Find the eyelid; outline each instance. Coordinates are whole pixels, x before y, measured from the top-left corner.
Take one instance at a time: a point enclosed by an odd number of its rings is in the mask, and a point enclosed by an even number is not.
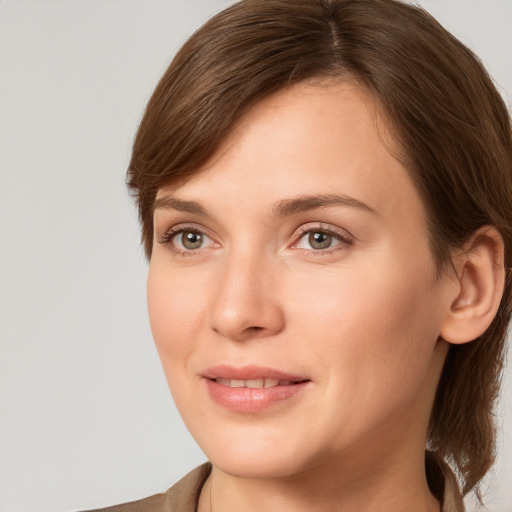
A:
[[[356,241],[356,238],[349,232],[345,229],[340,228],[331,224],[327,224],[322,222],[311,222],[302,225],[296,230],[292,236],[292,241],[291,248],[298,249],[295,247],[305,234],[310,233],[315,231],[324,232],[334,237],[340,241],[342,246],[351,245]],[[338,246],[334,246],[334,247],[321,250],[310,249],[312,253],[319,254],[335,250]]]
[[[356,238],[347,230],[334,225],[321,222],[308,222],[300,226],[296,229],[291,237],[292,241],[289,247],[295,249],[316,254],[316,255],[327,254],[347,247],[355,242]],[[189,250],[183,251],[173,245],[172,241],[175,236],[184,231],[194,231],[203,235],[212,241],[215,246],[221,246],[214,236],[210,234],[210,231],[199,224],[187,222],[173,225],[166,229],[164,233],[156,237],[156,241],[160,244],[165,246],[171,251],[179,255],[194,255],[198,252],[213,248],[211,247],[201,247],[195,250]],[[305,235],[315,231],[324,232],[336,238],[340,243],[334,246],[323,249],[311,249],[311,250],[295,247]]]
[[[208,230],[198,224],[190,223],[180,223],[172,226],[165,230],[163,234],[157,237],[157,242],[162,245],[166,246],[170,251],[178,255],[194,255],[201,251],[212,247],[202,247],[195,250],[189,250],[183,251],[174,246],[172,242],[173,242],[174,237],[183,232],[190,231],[199,233],[212,241],[215,245],[219,245],[215,238],[209,234]]]

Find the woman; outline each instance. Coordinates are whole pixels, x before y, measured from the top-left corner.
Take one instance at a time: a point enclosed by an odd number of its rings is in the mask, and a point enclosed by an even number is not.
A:
[[[400,511],[463,511],[462,495],[476,488],[495,457],[493,411],[503,362],[505,335],[511,311],[512,213],[512,137],[508,113],[489,77],[473,54],[422,10],[393,0],[244,0],[214,17],[187,41],[163,77],[149,103],[134,144],[127,180],[138,202],[144,244],[149,261],[148,298],[151,327],[169,386],[185,423],[210,461],[164,493],[110,510],[229,511],[233,510]]]

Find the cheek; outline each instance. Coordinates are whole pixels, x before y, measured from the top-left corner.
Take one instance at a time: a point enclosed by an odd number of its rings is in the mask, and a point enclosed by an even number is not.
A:
[[[405,274],[388,266],[387,272],[375,269],[359,273],[352,271],[344,275],[333,273],[320,280],[317,275],[314,300],[301,300],[300,309],[295,310],[294,318],[303,319],[297,327],[301,344],[296,351],[307,353],[309,361],[319,377],[326,404],[330,404],[330,415],[319,416],[318,427],[333,431],[333,438],[342,444],[353,437],[363,435],[363,439],[372,439],[381,429],[399,422],[407,423],[407,418],[428,407],[431,363],[437,340],[437,316],[431,309],[434,299],[429,282],[417,272]],[[304,282],[304,291],[309,287]],[[338,425],[346,425],[343,430]]]
[[[419,260],[415,268],[406,269],[403,265],[391,264],[396,258],[382,258],[379,264],[349,268],[343,271],[325,271],[312,277],[305,275],[297,289],[296,300],[291,307],[295,308],[293,315],[300,323],[301,339],[307,342],[319,364],[331,369],[331,379],[347,381],[349,386],[381,389],[385,382],[391,383],[406,378],[412,383],[419,381],[426,371],[439,334],[439,316],[436,311],[436,297],[432,290],[431,267]]]
[[[193,349],[194,340],[198,339],[198,331],[201,327],[201,320],[204,316],[204,306],[201,302],[208,293],[203,290],[198,291],[194,281],[181,278],[177,272],[165,272],[156,264],[150,264],[147,285],[147,300],[150,324],[154,340],[166,373],[168,372],[168,365],[181,360]]]

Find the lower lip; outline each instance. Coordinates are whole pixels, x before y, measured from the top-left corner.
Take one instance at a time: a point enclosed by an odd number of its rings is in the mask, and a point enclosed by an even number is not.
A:
[[[206,379],[206,384],[211,398],[218,404],[227,409],[232,411],[249,413],[254,412],[259,412],[279,403],[292,399],[302,393],[310,382],[306,381],[294,384],[264,388],[233,388],[216,382],[210,379]]]

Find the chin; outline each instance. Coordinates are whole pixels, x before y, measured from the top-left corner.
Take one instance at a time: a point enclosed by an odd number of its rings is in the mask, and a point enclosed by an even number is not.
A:
[[[237,431],[232,431],[223,435],[210,431],[208,437],[202,435],[194,437],[212,464],[226,474],[242,478],[284,478],[292,476],[305,470],[311,466],[311,458],[304,449],[304,442],[300,443],[298,437],[286,432],[277,433],[269,431],[268,427],[243,429],[238,427]]]
[[[222,454],[217,457],[213,457],[209,458],[210,462],[217,468],[225,473],[235,477],[251,479],[266,479],[287,478],[297,474],[304,470],[304,462],[288,456],[282,453],[264,453],[254,454],[245,452],[245,453]]]

